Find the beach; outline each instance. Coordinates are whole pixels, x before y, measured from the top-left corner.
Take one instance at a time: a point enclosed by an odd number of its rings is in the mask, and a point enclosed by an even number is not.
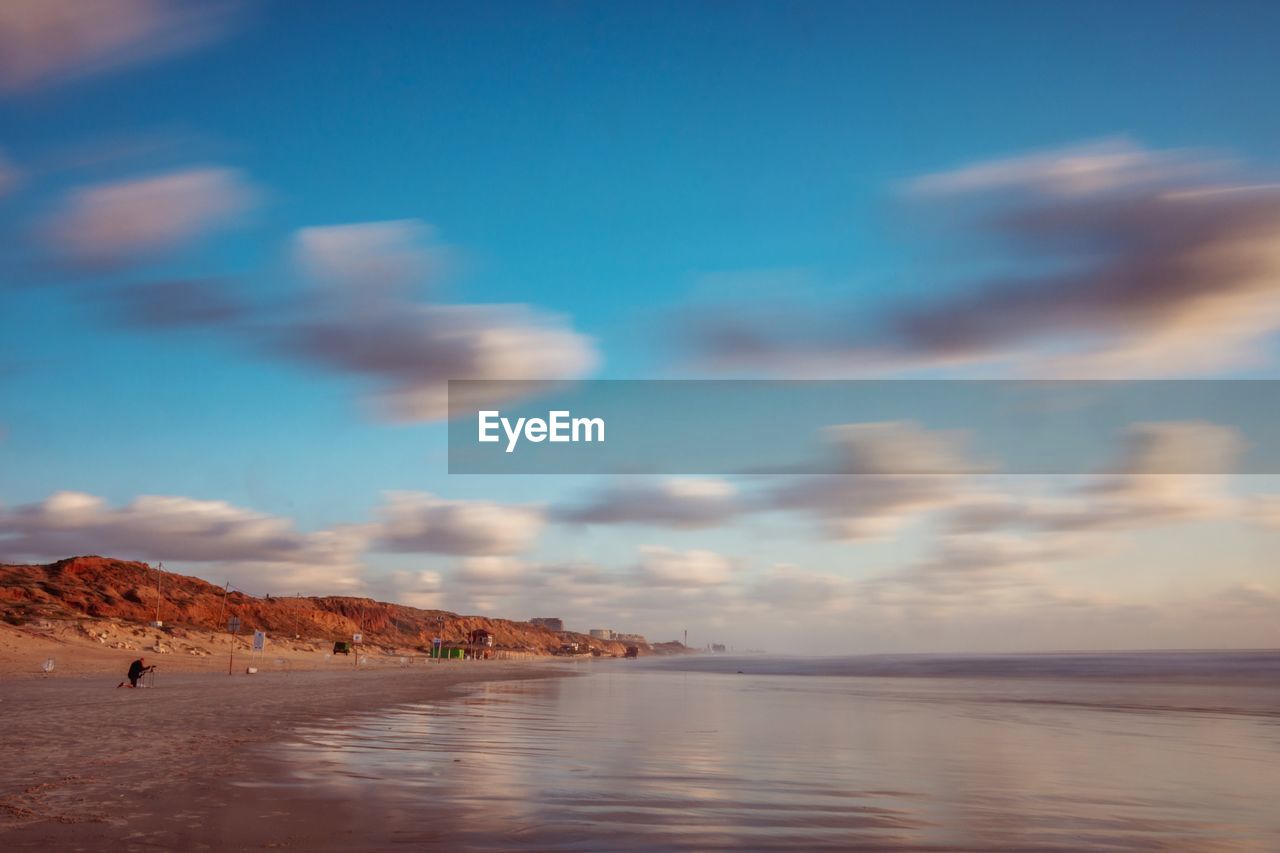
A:
[[[386,656],[364,664],[318,657],[313,666],[256,673],[161,672],[153,689],[115,689],[116,669],[33,677],[29,664],[1,682],[7,748],[0,756],[0,847],[22,850],[390,850],[445,846],[451,849],[626,850],[770,849],[1051,850],[1080,849],[1254,851],[1280,848],[1280,824],[1271,801],[1280,784],[1280,651],[967,655],[892,655],[822,658],[700,656],[669,659],[556,662],[453,661],[433,664]]]
[[[985,658],[964,667],[965,656],[938,656],[954,669],[985,671],[984,676],[847,676],[844,658],[754,661],[772,673],[752,673],[752,659],[696,659],[587,667],[585,677],[471,685],[460,699],[402,708],[341,726],[308,725],[259,752],[269,776],[240,789],[241,808],[331,815],[346,834],[330,836],[324,849],[396,850],[438,845],[452,849],[625,850],[788,849],[1260,851],[1280,848],[1280,823],[1273,806],[1280,779],[1280,686],[1224,670],[1216,679],[1111,678],[1070,655],[1034,655],[1022,675],[991,676]],[[1186,669],[1202,671],[1204,661],[1238,655],[1208,653],[1189,656]],[[1171,671],[1168,655],[1122,655],[1126,667],[1156,657]],[[1272,671],[1280,654],[1256,654],[1255,669]]]
[[[7,849],[257,849],[274,846],[308,849],[320,842],[308,829],[324,825],[323,816],[296,812],[285,819],[267,802],[253,816],[235,812],[236,782],[249,782],[263,767],[253,747],[285,737],[298,727],[323,721],[330,725],[379,709],[444,699],[459,687],[477,682],[545,677],[554,671],[537,665],[491,661],[459,661],[441,663],[253,674],[159,672],[154,689],[115,689],[122,672],[112,670],[72,677],[5,677],[0,692],[0,710],[5,719],[4,750],[0,752],[0,847]]]

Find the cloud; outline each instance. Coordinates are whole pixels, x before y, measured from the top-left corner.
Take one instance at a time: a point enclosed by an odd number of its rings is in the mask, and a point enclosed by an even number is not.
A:
[[[841,424],[824,430],[833,457],[829,474],[763,479],[763,492],[754,503],[758,508],[805,513],[820,519],[829,538],[860,539],[886,535],[920,514],[967,503],[976,499],[971,479],[958,473],[979,470],[965,455],[963,432],[929,430],[910,422]]]
[[[944,599],[967,599],[1025,591],[1046,584],[1045,564],[1076,555],[1079,545],[1068,537],[1038,536],[1034,538],[1002,533],[943,535],[934,554],[915,564],[869,583],[868,589],[882,588],[873,598],[879,602],[912,603],[935,603]]]
[[[767,608],[776,617],[784,614],[805,619],[817,613],[827,614],[847,611],[853,606],[856,594],[855,585],[849,578],[808,571],[789,564],[776,564],[744,588],[743,595],[745,599]]]
[[[887,476],[807,475],[789,479],[766,490],[766,503],[773,509],[810,514],[821,521],[826,535],[832,539],[853,540],[885,536],[895,531],[916,516],[953,505],[964,498],[966,484],[962,478],[947,476]]]
[[[854,475],[929,474],[954,474],[975,472],[981,469],[966,457],[967,434],[959,431],[928,430],[913,422],[899,421],[842,424],[826,427],[823,432],[828,446],[833,452],[836,472]]]
[[[907,183],[911,192],[926,195],[951,195],[998,191],[1032,191],[1054,196],[1088,195],[1123,188],[1158,186],[1172,180],[1198,179],[1224,165],[1217,161],[1202,163],[1181,152],[1151,152],[1123,137],[1088,143],[1065,149],[1041,152],[964,166],[952,171],[922,176]]]
[[[186,52],[224,34],[231,23],[232,4],[224,2],[183,3],[158,0],[8,0],[0,5],[0,90],[13,91],[93,75]]]
[[[530,567],[524,561],[508,557],[484,556],[482,557],[469,557],[463,560],[460,567],[453,575],[453,580],[459,583],[470,585],[497,586],[505,586],[518,585],[530,577]]]
[[[886,306],[872,322],[851,306],[831,305],[788,320],[755,315],[741,308],[700,310],[690,317],[696,352],[713,367],[836,376],[946,368],[985,363],[1020,376],[1131,378],[1217,372],[1258,362],[1265,339],[1280,328],[1280,184],[1228,179],[1222,160],[1180,152],[1153,152],[1129,143],[1108,143],[983,163],[917,180],[911,189],[935,201],[964,202],[952,215],[976,224],[984,241],[993,237],[1008,250],[1004,265],[1021,271],[975,279],[959,287]],[[984,244],[977,257],[996,258]]]
[[[528,381],[582,378],[600,361],[594,340],[573,330],[563,316],[521,304],[443,304],[415,300],[411,285],[443,268],[448,249],[434,243],[434,229],[416,219],[303,228],[291,240],[291,258],[313,286],[274,303],[249,304],[234,298],[227,283],[206,279],[158,281],[108,288],[95,293],[114,322],[141,330],[223,326],[229,335],[250,342],[258,351],[330,373],[360,377],[370,381],[369,398],[378,416],[391,422],[412,423],[442,420],[448,415],[448,380],[487,380],[466,402],[493,406],[530,394]],[[43,225],[42,236],[51,249],[78,264],[93,267],[116,266],[173,248],[230,223],[251,203],[254,193],[236,171],[208,167],[73,190]]]
[[[425,609],[443,609],[445,605],[446,581],[441,573],[433,570],[399,571],[383,573],[370,578],[368,593],[379,600],[385,600]]]
[[[960,506],[950,517],[952,528],[961,531],[978,531],[1009,527],[1046,531],[1113,531],[1224,517],[1238,508],[1238,501],[1226,492],[1224,475],[1187,475],[1162,473],[1171,470],[1232,470],[1244,445],[1235,429],[1205,422],[1163,422],[1132,425],[1114,473],[1088,478],[1060,496],[1045,498],[985,495]]]
[[[1241,583],[1222,590],[1209,601],[1210,607],[1219,608],[1234,616],[1242,612],[1253,612],[1270,615],[1274,618],[1280,616],[1280,595],[1262,583]]]
[[[448,379],[526,380],[576,378],[590,371],[598,360],[591,340],[571,330],[563,318],[521,305],[432,305],[407,302],[369,306],[360,312],[332,313],[323,308],[294,322],[274,327],[271,345],[286,354],[322,368],[376,379],[381,388],[374,395],[379,413],[396,423],[440,420],[448,415]],[[511,398],[507,393],[487,403]]]
[[[228,294],[225,281],[197,280],[152,281],[121,286],[105,292],[103,298],[117,323],[127,328],[161,330],[217,326],[238,321],[246,315],[246,308]]]
[[[165,252],[234,222],[252,204],[255,194],[237,170],[215,167],[203,167],[78,188],[65,195],[59,207],[44,221],[40,234],[49,248],[78,265],[93,267],[113,266]]]
[[[646,545],[640,548],[640,561],[636,568],[636,575],[639,582],[651,587],[668,588],[694,588],[719,586],[729,581],[733,575],[733,564],[729,559],[712,551],[699,549],[680,551],[661,546]]]
[[[389,295],[426,277],[439,266],[444,249],[436,244],[435,228],[419,220],[395,220],[302,228],[293,237],[293,251],[295,262],[313,281],[347,289],[366,298],[375,295],[374,289],[381,288]]]
[[[674,478],[658,482],[618,483],[599,490],[584,504],[558,510],[555,514],[556,520],[578,524],[628,524],[685,529],[712,527],[729,521],[744,510],[732,485],[724,480],[701,478]]]
[[[22,174],[17,167],[6,154],[4,150],[0,148],[0,198],[14,191],[22,182]]]
[[[411,492],[391,492],[379,513],[380,521],[374,528],[376,549],[393,552],[429,553],[478,556],[500,556],[526,552],[533,546],[543,526],[543,510],[532,506],[517,506],[478,501],[446,500],[427,493]]]
[[[378,385],[372,396],[380,415],[397,423],[439,420],[448,414],[448,379],[528,380],[580,378],[596,366],[598,358],[593,340],[572,330],[564,317],[525,305],[452,305],[413,301],[403,287],[434,263],[442,249],[425,243],[434,231],[417,221],[393,221],[303,229],[294,238],[294,256],[302,271],[327,287],[312,293],[290,313],[266,321],[258,331],[268,349],[320,369],[369,378]],[[512,398],[513,390],[498,388],[480,403],[495,403]]]
[[[1134,475],[1158,475],[1187,471],[1219,472],[1226,473],[1234,471],[1246,444],[1239,433],[1233,428],[1205,421],[1167,421],[1132,424],[1127,431],[1126,443],[1118,470]]]
[[[230,573],[235,571],[251,591],[261,591],[261,585],[271,581],[330,592],[333,584],[352,585],[359,573],[357,557],[366,542],[362,529],[352,526],[307,533],[297,531],[290,520],[245,509],[223,501],[209,501],[177,496],[140,496],[123,507],[111,507],[104,499],[83,492],[57,492],[42,502],[0,511],[0,547],[9,557],[60,558],[77,554],[99,554],[151,560],[213,564]]]

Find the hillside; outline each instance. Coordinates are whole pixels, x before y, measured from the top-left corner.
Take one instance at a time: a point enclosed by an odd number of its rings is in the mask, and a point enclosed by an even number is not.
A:
[[[260,629],[275,637],[295,637],[324,645],[362,631],[365,645],[372,650],[410,652],[427,650],[433,637],[462,642],[473,629],[482,628],[493,633],[496,649],[549,655],[566,642],[576,642],[611,656],[624,653],[625,645],[571,632],[558,633],[522,622],[422,609],[361,598],[336,596],[262,599],[223,589],[198,578],[165,572],[160,597],[160,617],[166,629],[184,627],[224,633],[229,616],[239,616],[244,634]],[[44,565],[0,565],[0,619],[16,626],[35,620],[100,619],[145,624],[156,617],[156,571],[143,563],[83,555]]]

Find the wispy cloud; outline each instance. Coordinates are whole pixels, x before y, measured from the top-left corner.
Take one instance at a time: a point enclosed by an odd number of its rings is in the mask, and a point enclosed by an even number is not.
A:
[[[534,380],[580,377],[594,367],[598,360],[591,340],[571,330],[565,318],[523,305],[438,305],[397,302],[365,306],[360,312],[335,312],[322,305],[298,318],[273,325],[268,340],[273,349],[313,366],[372,379],[379,385],[372,397],[380,416],[395,422],[419,422],[443,419],[448,413],[448,379]]]
[[[706,364],[723,369],[834,376],[981,365],[1007,375],[1130,378],[1211,373],[1256,363],[1263,341],[1280,327],[1280,185],[1237,177],[1221,160],[1183,152],[1150,151],[1130,143],[1107,143],[982,163],[915,180],[911,190],[935,204],[955,205],[951,216],[977,230],[983,241],[977,255],[1010,263],[1025,272],[981,278],[936,295],[918,297],[880,308],[877,323],[852,322],[854,316],[868,317],[866,306],[828,306],[787,322],[732,306],[698,309],[689,317],[693,347]],[[988,247],[992,237],[1005,249],[995,256]]]
[[[731,559],[712,551],[700,549],[680,551],[663,546],[647,545],[640,548],[640,560],[636,568],[637,580],[651,588],[694,588],[719,586],[729,581],[735,572]]]
[[[197,3],[183,3],[170,0],[8,0],[0,6],[0,91],[17,91],[107,72],[187,52],[227,33],[233,24],[236,4],[219,0]]]
[[[101,297],[114,319],[123,327],[148,330],[185,329],[234,323],[246,316],[247,307],[231,296],[226,282],[200,279],[181,279],[135,283],[108,289]]]
[[[374,547],[383,551],[484,556],[510,555],[528,551],[534,544],[543,526],[543,512],[539,507],[510,505],[481,501],[446,500],[427,493],[413,492],[391,492],[386,497],[386,503],[379,510],[380,522],[374,527],[375,535]]]
[[[0,149],[0,198],[14,191],[22,182],[22,174],[3,149]]]
[[[572,330],[566,318],[522,304],[441,304],[414,300],[405,286],[430,269],[442,250],[433,243],[433,231],[421,223],[386,222],[304,229],[294,237],[295,256],[303,271],[329,286],[311,294],[292,311],[269,318],[261,326],[261,337],[270,350],[324,370],[366,377],[378,385],[373,395],[381,416],[400,423],[438,420],[448,415],[447,379],[535,380],[579,378],[594,368],[599,360],[593,340]]]
[[[566,523],[607,525],[620,524],[644,525],[682,529],[693,529],[715,526],[728,522],[745,510],[734,486],[725,480],[702,478],[673,478],[657,482],[619,482],[599,490],[582,503],[555,511],[555,519]]]
[[[425,280],[442,265],[447,249],[438,243],[435,229],[420,220],[392,220],[302,228],[293,236],[293,257],[299,268],[315,282],[336,287],[366,300],[381,295],[388,296]]]
[[[185,245],[206,234],[231,225],[254,203],[256,194],[237,170],[218,167],[201,167],[81,187],[70,191],[41,225],[40,234],[55,259],[66,259],[76,265],[91,267],[112,267],[169,251]]]
[[[920,515],[974,501],[979,493],[966,473],[982,469],[968,458],[965,434],[954,431],[929,430],[913,422],[841,424],[824,430],[831,456],[830,474],[808,475],[763,479],[762,494],[754,501],[759,508],[806,514],[819,520],[827,537],[850,540],[886,536]]]
[[[1223,475],[1185,475],[1168,473],[1199,459],[1205,470],[1231,471],[1243,448],[1239,435],[1231,429],[1202,421],[1135,424],[1130,430],[1115,473],[1088,478],[1055,496],[1038,498],[988,494],[961,505],[949,518],[956,530],[973,531],[1013,528],[1025,531],[1114,531],[1225,517],[1237,511],[1242,504],[1227,491]]]

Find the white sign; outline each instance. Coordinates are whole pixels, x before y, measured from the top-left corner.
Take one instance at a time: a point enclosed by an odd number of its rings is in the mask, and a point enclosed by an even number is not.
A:
[[[259,630],[254,632],[253,642],[252,651],[263,651],[265,646],[265,632]]]
[[[362,642],[362,633],[355,633],[353,636],[353,643],[357,643],[357,644]]]
[[[241,619],[237,616],[232,616],[228,622],[228,632],[236,633],[240,630],[241,624]]]

